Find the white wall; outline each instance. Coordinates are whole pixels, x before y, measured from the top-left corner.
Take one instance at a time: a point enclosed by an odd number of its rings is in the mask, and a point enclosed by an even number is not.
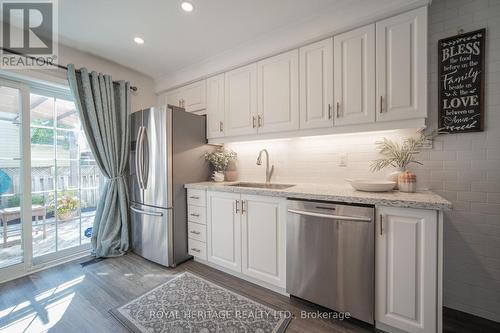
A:
[[[61,45],[59,45],[59,63],[65,66],[70,63],[75,64],[76,68],[86,67],[90,71],[95,71],[111,75],[114,80],[125,80],[130,81],[132,85],[138,88],[138,92],[132,92],[131,103],[131,112],[151,106],[156,105],[156,96],[154,92],[154,80],[150,77],[131,69],[91,54]],[[39,70],[27,70],[7,71],[30,77],[52,82],[59,84],[67,85],[66,71],[59,69],[41,69]]]
[[[452,202],[455,209],[444,217],[444,305],[500,322],[500,72],[500,0],[434,0],[429,11],[429,103],[430,127],[437,128],[437,40],[456,34],[459,28],[469,31],[486,27],[486,93],[485,117],[486,131],[478,133],[456,134],[438,137],[432,150],[424,151],[420,157],[425,166],[412,166],[418,177],[418,187],[423,188],[428,187]],[[386,133],[371,133],[229,144],[225,145],[239,154],[239,171],[241,179],[263,181],[265,176],[264,166],[255,166],[258,150],[267,147],[276,169],[273,181],[288,182],[344,183],[344,177],[383,177],[389,170],[373,175],[368,171],[369,161],[377,157],[374,142],[381,136],[396,138],[412,133],[408,129]],[[338,167],[341,153],[347,153],[348,167]]]
[[[430,180],[435,191],[454,203],[454,211],[446,215],[444,234],[444,305],[495,320],[500,322],[500,109],[500,0],[434,0],[430,8],[429,25],[429,108],[432,126],[437,127],[438,86],[437,61],[437,41],[442,38],[454,35],[461,28],[467,32],[486,27],[485,132],[458,134],[443,136],[436,145],[435,149],[426,156],[426,166],[418,171],[418,177]]]

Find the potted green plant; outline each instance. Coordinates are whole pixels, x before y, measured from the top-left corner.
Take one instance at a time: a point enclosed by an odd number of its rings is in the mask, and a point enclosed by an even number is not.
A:
[[[205,154],[205,158],[209,163],[213,171],[212,178],[215,182],[220,182],[224,181],[225,177],[224,173],[227,167],[230,162],[236,159],[237,155],[234,151],[226,149],[220,147],[214,151]]]
[[[372,172],[379,171],[387,167],[393,167],[397,170],[389,175],[389,178],[397,183],[399,175],[407,171],[408,165],[412,163],[422,165],[423,163],[417,160],[417,156],[421,151],[426,142],[433,140],[435,136],[440,133],[436,131],[429,133],[425,133],[423,129],[422,129],[417,132],[418,136],[404,138],[401,143],[385,138],[376,142],[376,147],[383,157],[379,159],[372,161],[370,167]]]

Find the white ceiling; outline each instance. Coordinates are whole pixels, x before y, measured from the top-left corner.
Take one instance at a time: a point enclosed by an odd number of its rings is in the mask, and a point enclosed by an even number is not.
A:
[[[194,11],[190,13],[183,12],[180,8],[180,0],[59,0],[59,31],[61,43],[105,58],[156,78],[162,77],[251,42],[272,32],[312,20],[325,11],[346,10],[350,5],[361,9],[365,4],[372,7],[376,3],[381,6],[398,4],[402,6],[416,0],[191,0],[195,7]],[[146,44],[138,45],[132,41],[135,36],[143,37]]]

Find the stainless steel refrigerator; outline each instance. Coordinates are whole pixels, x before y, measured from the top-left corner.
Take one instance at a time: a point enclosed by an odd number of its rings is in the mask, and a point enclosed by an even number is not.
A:
[[[173,267],[192,257],[188,254],[187,235],[187,208],[185,183],[208,180],[209,169],[204,159],[204,153],[212,149],[206,143],[206,117],[186,112],[183,109],[168,105],[139,111],[131,114],[130,173],[129,181],[130,189],[131,242],[133,251],[144,258],[165,266]]]

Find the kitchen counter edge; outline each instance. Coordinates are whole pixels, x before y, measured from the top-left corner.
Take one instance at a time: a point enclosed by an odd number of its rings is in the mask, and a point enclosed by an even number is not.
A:
[[[313,184],[298,184],[292,187],[285,189],[273,189],[227,186],[238,182],[203,182],[197,183],[184,184],[186,189],[193,189],[237,193],[255,195],[262,195],[288,198],[293,199],[319,200],[358,204],[366,204],[378,206],[386,206],[434,210],[452,210],[452,203],[430,191],[418,191],[415,193],[408,193],[396,191],[386,192],[364,192],[355,190],[347,186],[335,185]]]

